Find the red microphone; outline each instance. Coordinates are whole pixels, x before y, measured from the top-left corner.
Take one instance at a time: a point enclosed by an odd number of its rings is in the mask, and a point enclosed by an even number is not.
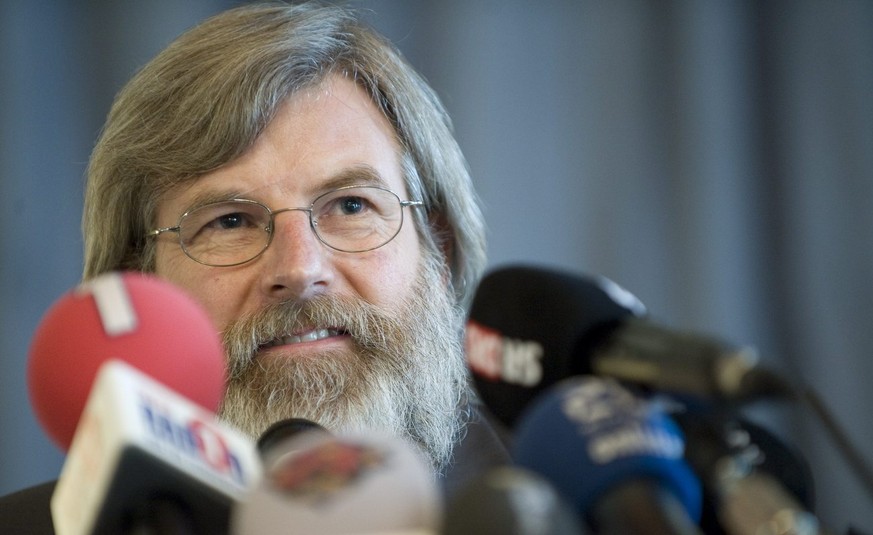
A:
[[[49,310],[35,333],[29,356],[28,378],[31,400],[39,420],[51,438],[68,453],[51,501],[52,520],[57,535],[95,535],[101,533],[227,533],[231,506],[244,499],[260,477],[260,465],[253,441],[218,420],[214,413],[222,398],[226,376],[221,342],[205,311],[191,298],[171,284],[143,274],[113,272],[88,281],[61,297]]]
[[[46,313],[36,331],[30,348],[27,375],[29,393],[36,416],[51,439],[66,452],[69,448],[98,369],[108,360],[115,359],[124,361],[211,412],[215,412],[222,397],[226,374],[222,346],[217,332],[204,310],[193,299],[171,284],[151,276],[132,272],[114,272],[84,283],[63,295]]]

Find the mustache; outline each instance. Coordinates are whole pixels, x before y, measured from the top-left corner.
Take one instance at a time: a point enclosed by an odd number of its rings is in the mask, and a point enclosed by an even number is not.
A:
[[[321,295],[302,301],[288,301],[271,304],[241,317],[225,328],[221,335],[229,360],[229,372],[231,377],[237,377],[255,360],[258,350],[278,338],[315,329],[332,329],[349,336],[357,349],[375,352],[384,351],[390,342],[384,333],[404,334],[401,319],[402,312],[387,310],[363,300],[354,300],[332,295]]]

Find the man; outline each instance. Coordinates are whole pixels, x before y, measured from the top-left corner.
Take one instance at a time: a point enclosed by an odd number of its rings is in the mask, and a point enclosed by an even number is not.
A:
[[[479,415],[467,383],[461,340],[464,312],[484,265],[484,225],[463,157],[452,135],[450,123],[435,94],[390,45],[339,7],[250,5],[220,14],[186,33],[143,68],[118,95],[90,161],[83,224],[85,239],[85,280],[110,270],[133,269],[152,272],[183,287],[204,305],[226,345],[231,380],[219,416],[256,438],[272,423],[290,417],[308,418],[334,430],[354,429],[385,430],[421,447],[449,489],[507,458],[495,435]]]

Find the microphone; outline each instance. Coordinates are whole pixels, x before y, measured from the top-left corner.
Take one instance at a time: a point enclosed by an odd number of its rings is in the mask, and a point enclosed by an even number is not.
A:
[[[262,466],[272,466],[281,461],[286,457],[294,454],[308,442],[294,439],[302,435],[312,433],[322,434],[328,436],[330,435],[326,428],[310,420],[303,418],[287,418],[274,423],[265,430],[257,441],[256,445],[261,461]]]
[[[702,502],[700,483],[683,459],[684,444],[681,432],[677,425],[651,403],[638,399],[614,380],[583,376],[562,381],[536,399],[518,420],[512,454],[519,465],[541,474],[559,490],[586,521],[593,533],[697,534]]]
[[[264,476],[245,501],[233,508],[231,519],[231,534],[264,534],[309,533],[323,535],[358,533],[437,533],[442,513],[440,494],[429,467],[417,450],[398,439],[380,435],[347,434],[335,435],[309,429],[279,443],[264,457]]]
[[[109,533],[227,533],[230,503],[241,499],[258,478],[260,466],[252,442],[216,420],[213,412],[220,402],[224,381],[224,358],[220,342],[206,314],[191,298],[166,282],[142,274],[110,273],[88,282],[61,297],[47,312],[36,332],[29,354],[28,379],[32,402],[46,433],[68,453],[51,501],[53,524],[58,535]]]
[[[688,438],[686,459],[703,480],[706,503],[701,524],[708,533],[726,533],[730,535],[752,535],[772,532],[778,526],[778,532],[810,535],[827,533],[826,529],[812,513],[812,476],[810,468],[800,454],[779,441],[772,435],[751,422],[719,415],[704,415],[694,412],[680,412],[673,416]]]
[[[488,471],[466,484],[452,499],[447,507],[442,533],[446,535],[582,535],[586,532],[575,512],[553,486],[546,479],[534,472],[519,467],[503,466]]]
[[[223,395],[226,370],[221,342],[205,311],[191,298],[181,290],[155,277],[133,272],[113,272],[83,283],[60,297],[48,310],[35,330],[28,356],[27,379],[31,403],[39,421],[50,438],[64,451],[68,449],[98,369],[106,361],[113,358],[121,359],[207,409],[215,412]]]
[[[166,533],[215,534],[227,533],[231,505],[243,499],[259,477],[260,466],[253,444],[246,437],[218,421],[212,413],[162,385],[123,361],[111,359],[101,367],[74,437],[51,501],[52,518],[58,535]]]
[[[277,422],[268,427],[262,434],[257,442],[257,448],[260,454],[263,458],[269,455],[280,448],[284,442],[302,433],[315,432],[320,432],[327,433],[327,431],[323,426],[305,418],[289,418]]]
[[[584,278],[563,272],[538,268],[518,266],[502,268],[487,275],[479,285],[471,307],[465,341],[467,359],[478,391],[499,420],[511,427],[525,406],[541,392],[562,379],[585,373],[608,377],[649,389],[706,400],[741,402],[761,397],[786,395],[791,389],[781,378],[757,366],[757,355],[752,348],[738,348],[705,336],[675,331],[655,325],[644,318],[645,308],[634,296],[606,278]]]

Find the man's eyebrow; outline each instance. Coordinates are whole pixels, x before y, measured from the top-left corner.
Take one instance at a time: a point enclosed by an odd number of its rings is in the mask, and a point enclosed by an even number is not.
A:
[[[358,185],[379,186],[379,187],[388,188],[387,182],[375,168],[369,165],[361,164],[344,169],[317,187],[321,193],[342,187]]]
[[[186,205],[185,211],[182,213],[187,213],[195,209],[212,203],[226,201],[239,198],[243,198],[244,194],[238,190],[210,190],[212,189],[199,192],[192,197]]]

